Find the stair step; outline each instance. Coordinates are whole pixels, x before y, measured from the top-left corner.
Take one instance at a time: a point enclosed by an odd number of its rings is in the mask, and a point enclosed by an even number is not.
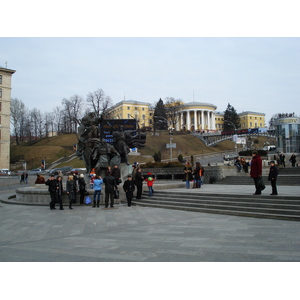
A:
[[[140,200],[133,200],[134,204],[142,206],[149,206],[153,207],[195,211],[199,212],[223,214],[263,218],[271,218],[291,220],[295,220],[300,221],[300,201],[299,197],[285,196],[276,196],[275,200],[273,196],[235,195],[225,194],[206,194],[192,193],[165,191],[158,191],[151,197],[144,197]]]

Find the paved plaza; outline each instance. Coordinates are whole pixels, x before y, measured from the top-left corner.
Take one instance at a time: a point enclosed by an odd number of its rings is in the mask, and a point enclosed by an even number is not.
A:
[[[52,211],[46,206],[37,206],[0,203],[0,262],[7,262],[300,262],[300,222],[283,220],[265,219],[193,212],[136,206],[128,207],[123,204],[117,205],[115,209],[106,210],[89,206],[76,206],[70,211],[67,206],[62,212],[58,209]],[[299,195],[299,187],[280,187],[281,194]],[[224,186],[218,185],[205,185],[199,192],[200,197],[202,192],[224,190]],[[226,188],[237,193],[245,192],[245,188],[253,191],[253,186],[240,186],[230,187]],[[7,199],[8,194],[1,194],[0,200]]]

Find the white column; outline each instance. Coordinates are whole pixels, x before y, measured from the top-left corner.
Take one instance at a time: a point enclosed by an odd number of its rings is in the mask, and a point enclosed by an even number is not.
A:
[[[194,130],[196,131],[198,129],[197,122],[197,110],[194,110]]]
[[[181,112],[180,115],[180,130],[184,129],[183,128],[183,112]]]
[[[204,128],[204,112],[205,111],[201,110],[201,119],[202,131]]]
[[[175,127],[176,125],[176,129],[174,130],[179,131],[180,130],[179,123],[179,114],[180,113],[176,112],[175,116],[176,120],[175,118],[176,123]]]
[[[186,130],[190,130],[190,112],[188,109],[187,113],[187,117],[186,126],[187,126]]]
[[[210,111],[207,111],[207,124],[208,126],[207,125],[208,129],[209,131],[211,128],[211,124],[210,120],[211,122],[210,115]]]
[[[216,125],[215,127],[216,123],[215,116],[215,112],[212,112],[212,129],[215,130],[216,130]]]

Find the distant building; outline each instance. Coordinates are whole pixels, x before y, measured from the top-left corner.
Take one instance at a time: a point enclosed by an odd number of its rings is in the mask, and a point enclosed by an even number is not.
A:
[[[300,153],[300,118],[296,116],[292,113],[293,114],[278,114],[277,117],[272,119],[272,125],[275,127],[276,145],[278,151],[286,153]]]
[[[203,131],[207,132],[222,131],[224,127],[224,112],[216,112],[217,107],[214,104],[198,102],[191,102],[187,103],[183,103],[176,114],[176,119],[175,131]],[[140,127],[152,127],[153,123],[154,108],[151,104],[133,100],[125,100],[116,104],[108,109],[109,118],[116,119],[128,119],[133,118],[137,119]],[[265,114],[257,112],[248,111],[237,114],[240,119],[241,129],[256,128],[261,128],[265,127]],[[170,119],[168,123],[171,127]]]
[[[12,76],[15,72],[15,70],[11,70],[6,68],[0,67],[0,168],[9,169],[10,163],[10,114],[11,92],[11,80]]]
[[[139,101],[133,100],[124,100],[120,102],[119,102],[108,109],[107,113],[109,114],[109,118],[114,119],[130,119],[135,118],[137,121],[140,128],[148,127],[152,127],[153,121],[154,108],[151,104]]]
[[[240,120],[241,129],[256,128],[261,128],[265,127],[265,114],[263,113],[249,111],[245,111],[247,112],[238,113]]]

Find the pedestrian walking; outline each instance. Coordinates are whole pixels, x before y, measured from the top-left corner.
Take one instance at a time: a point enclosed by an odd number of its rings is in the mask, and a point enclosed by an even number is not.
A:
[[[93,208],[95,208],[96,206],[96,200],[97,202],[97,206],[98,208],[100,204],[100,200],[102,188],[103,180],[100,176],[95,176],[93,187],[94,191],[93,200]]]
[[[126,180],[123,185],[123,188],[126,194],[127,203],[129,207],[131,206],[131,202],[133,197],[133,193],[135,189],[135,186],[133,181],[132,180],[132,176],[130,175],[128,175]]]
[[[278,170],[275,165],[275,163],[276,162],[272,161],[270,163],[270,169],[268,177],[268,179],[271,183],[272,189],[272,193],[269,195],[278,195],[277,190],[276,182],[278,174]]]

